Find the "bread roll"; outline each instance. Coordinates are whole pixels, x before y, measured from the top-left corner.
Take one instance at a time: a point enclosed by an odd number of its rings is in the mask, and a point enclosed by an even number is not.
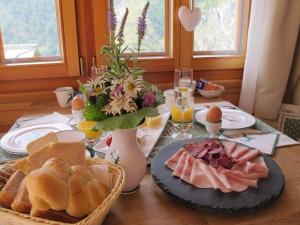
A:
[[[98,207],[103,201],[107,195],[108,191],[106,186],[95,179],[94,179],[90,181],[84,186],[85,191],[86,191],[88,196],[90,209],[89,213],[90,213]]]
[[[29,214],[31,210],[31,202],[29,201],[29,197],[28,192],[26,186],[26,176],[22,181],[15,197],[11,205],[11,207],[12,209],[21,213],[24,213]]]
[[[31,154],[38,151],[43,148],[48,144],[52,142],[58,142],[57,135],[53,132],[51,132],[46,135],[41,137],[36,140],[29,143],[26,147],[28,153]]]
[[[89,168],[92,173],[93,177],[100,181],[101,183],[105,184],[108,189],[110,190],[112,187],[112,175],[109,171],[109,167],[106,165],[101,165],[93,164],[95,165],[90,165]]]
[[[27,177],[26,187],[29,193],[29,198],[32,205],[33,211],[37,209],[43,211],[50,209],[50,208],[58,211],[63,210],[67,207],[68,201],[68,190],[66,182],[56,175],[56,174],[45,168],[41,168],[31,172]]]
[[[69,178],[68,183],[69,193],[68,197],[69,197],[68,205],[66,209],[67,213],[72,216],[79,218],[80,218],[88,214],[89,214],[90,210],[89,203],[89,199],[87,193],[84,189],[84,185],[81,180],[80,177],[74,175]]]
[[[4,187],[2,189],[0,193],[0,203],[6,207],[10,208],[13,201],[16,195],[20,185],[25,176],[25,173],[20,170],[17,170],[9,179],[6,183]]]
[[[64,163],[61,159],[53,158],[48,160],[43,164],[42,168],[45,168],[54,173],[60,178],[63,180],[67,180],[70,175],[70,169],[68,165]]]
[[[58,142],[54,143],[51,143],[47,145],[42,149],[28,156],[28,160],[32,168],[35,169],[40,168],[48,159],[53,158],[61,159],[62,160],[70,166],[75,165],[84,165],[85,163],[85,147],[84,143],[80,142]]]

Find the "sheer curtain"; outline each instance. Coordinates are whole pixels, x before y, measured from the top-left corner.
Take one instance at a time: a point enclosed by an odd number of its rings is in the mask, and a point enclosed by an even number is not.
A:
[[[252,0],[251,13],[248,38],[246,59],[244,71],[242,87],[239,106],[246,111],[260,117],[268,119],[276,119],[280,110],[287,85],[291,72],[295,78],[292,82],[295,89],[292,93],[296,96],[295,100],[300,101],[299,90],[295,90],[300,86],[299,75],[299,66],[293,65],[293,63],[299,64],[299,57],[295,60],[297,52],[296,49],[297,38],[299,33],[300,15],[300,0]],[[298,73],[297,77],[294,73]]]

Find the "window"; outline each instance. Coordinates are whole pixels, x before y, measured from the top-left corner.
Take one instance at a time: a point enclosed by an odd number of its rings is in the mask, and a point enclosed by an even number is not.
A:
[[[245,15],[244,17],[245,0],[194,0],[194,4],[201,9],[202,15],[200,23],[195,30],[194,35],[194,54],[199,55],[236,55],[242,53],[242,41],[244,22]]]
[[[63,60],[63,52],[61,44],[61,30],[59,24],[60,24],[59,11],[59,6],[55,5],[59,2],[52,0],[46,0],[42,1],[36,0],[18,1],[4,0],[0,0],[0,9],[1,7],[0,16],[1,26],[2,42],[4,53],[4,58],[6,62],[17,62],[21,59],[28,61],[39,61],[52,59],[57,60]]]
[[[43,78],[55,76],[75,75],[79,75],[77,41],[75,11],[75,2],[67,0],[10,0],[0,0],[0,79],[4,80],[25,79],[24,73],[30,73],[25,77],[35,78]]]
[[[168,23],[168,12],[169,12],[168,1],[154,0],[149,0],[150,6],[147,16],[147,32],[144,40],[142,44],[142,52],[151,55],[166,55],[168,52]],[[118,25],[117,29],[119,28],[122,19],[125,12],[126,6],[129,10],[129,12],[125,29],[124,33],[125,37],[125,41],[128,45],[130,49],[136,49],[137,45],[137,20],[140,15],[147,0],[142,0],[138,1],[134,0],[114,0],[114,2],[117,18]]]

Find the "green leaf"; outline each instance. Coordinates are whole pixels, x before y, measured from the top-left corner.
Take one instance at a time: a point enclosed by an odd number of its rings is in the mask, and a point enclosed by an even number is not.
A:
[[[107,118],[107,115],[103,112],[101,110],[101,106],[100,108],[98,104],[98,107],[94,104],[90,102],[89,102],[85,105],[84,116],[86,120],[99,121],[103,120]]]
[[[151,117],[158,116],[159,114],[156,108],[148,107],[146,107],[132,113],[126,114],[120,116],[110,117],[102,121],[98,122],[96,126],[95,125],[95,129],[101,129],[111,131],[118,129],[127,129],[134,128],[141,124],[144,121],[145,117]]]

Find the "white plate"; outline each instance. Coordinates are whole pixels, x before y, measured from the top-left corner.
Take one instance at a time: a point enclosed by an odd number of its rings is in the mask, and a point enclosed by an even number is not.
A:
[[[55,132],[67,130],[73,130],[71,129],[73,128],[68,125],[61,123],[51,123],[47,124],[42,124],[23,127],[9,132],[5,135],[2,138],[0,142],[0,146],[6,151],[13,154],[18,154],[23,155],[27,154],[26,147],[28,143],[40,137],[45,135],[50,132]]]
[[[144,137],[143,144],[142,142],[141,147],[147,159],[153,148],[157,142],[167,123],[170,116],[170,112],[164,113],[166,114],[161,115],[161,126],[157,128],[142,128],[138,128],[137,135],[139,137]],[[94,150],[98,152],[106,153],[106,152],[108,148],[106,144],[106,140],[112,135],[109,134],[94,146]]]
[[[221,129],[238,129],[250,127],[254,125],[256,121],[255,117],[245,112],[238,110],[221,108],[222,114],[222,125]],[[195,115],[195,117],[196,121],[204,125],[205,125],[205,116],[208,109],[207,109],[199,111]]]

